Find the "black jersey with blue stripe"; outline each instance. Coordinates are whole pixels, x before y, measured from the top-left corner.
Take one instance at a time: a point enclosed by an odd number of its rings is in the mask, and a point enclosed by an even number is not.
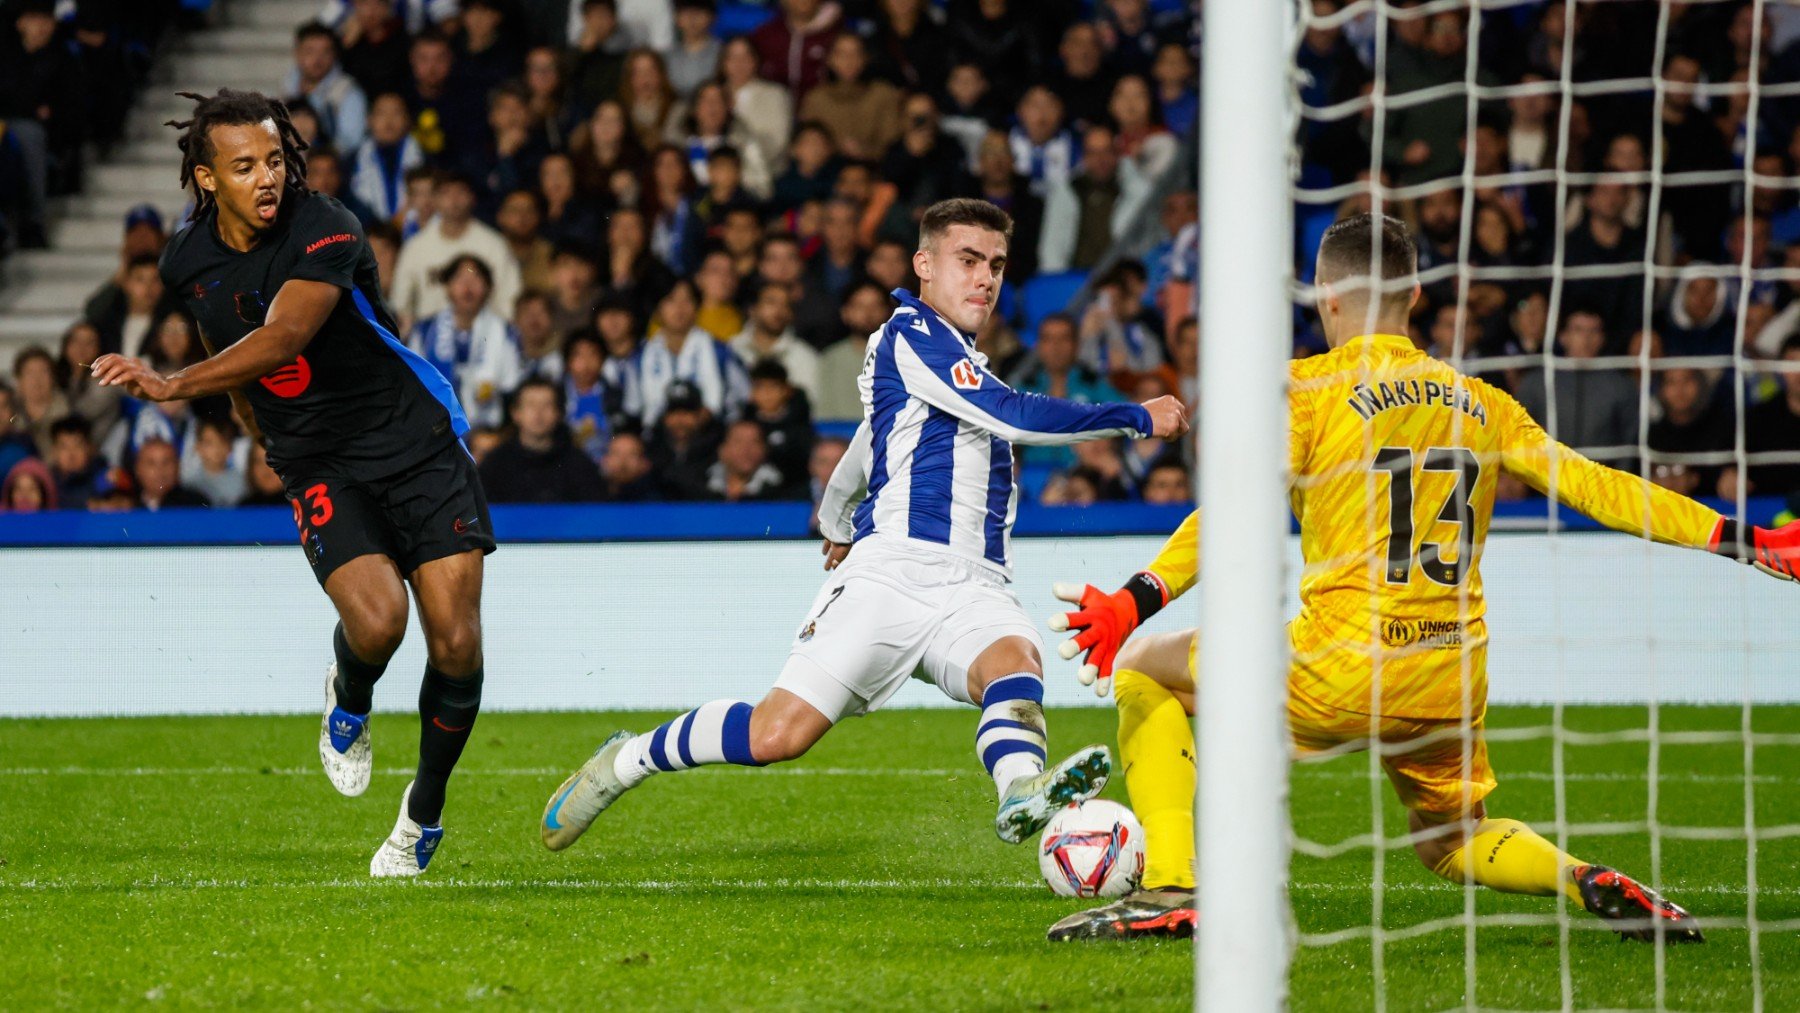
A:
[[[268,307],[284,283],[296,279],[326,282],[343,290],[331,314],[296,359],[241,388],[253,407],[272,465],[280,473],[299,465],[321,464],[345,475],[372,479],[394,474],[432,455],[467,431],[468,424],[446,379],[400,340],[396,320],[382,298],[376,261],[357,219],[338,201],[324,194],[286,192],[276,222],[249,252],[234,251],[218,238],[215,207],[173,238],[160,261],[163,284],[180,297],[215,351],[235,343],[263,324]]]

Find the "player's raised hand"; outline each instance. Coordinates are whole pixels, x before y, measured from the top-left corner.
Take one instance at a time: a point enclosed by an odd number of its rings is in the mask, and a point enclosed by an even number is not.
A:
[[[1121,646],[1140,621],[1136,601],[1127,589],[1107,595],[1091,585],[1056,583],[1052,589],[1058,598],[1079,606],[1076,610],[1050,617],[1049,626],[1053,631],[1076,631],[1078,635],[1063,642],[1059,647],[1059,655],[1066,660],[1073,660],[1079,653],[1086,652],[1086,657],[1077,674],[1080,683],[1094,687],[1097,696],[1104,697],[1109,693],[1114,661]]]
[[[1153,425],[1152,436],[1166,440],[1174,440],[1189,431],[1189,424],[1184,406],[1178,397],[1170,395],[1164,395],[1141,404],[1150,414]]]
[[[1753,565],[1772,576],[1790,581],[1800,579],[1800,519],[1774,529],[1758,527],[1745,528],[1734,520],[1726,519],[1721,522],[1710,546],[1713,551]]]
[[[158,401],[171,400],[172,386],[169,381],[141,360],[113,353],[100,356],[90,367],[99,386],[122,386],[130,396],[143,400]]]
[[[845,559],[852,545],[835,542],[827,538],[823,542],[821,553],[825,558],[824,567],[825,571],[832,571]]]

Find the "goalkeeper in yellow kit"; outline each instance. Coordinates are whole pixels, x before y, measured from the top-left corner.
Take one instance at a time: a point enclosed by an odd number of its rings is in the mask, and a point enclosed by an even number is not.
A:
[[[1697,924],[1685,911],[1618,871],[1575,859],[1517,820],[1488,817],[1483,801],[1496,785],[1484,741],[1487,630],[1479,564],[1502,471],[1615,529],[1657,541],[1721,552],[1791,580],[1800,564],[1800,521],[1777,530],[1749,529],[1692,500],[1585,458],[1551,439],[1510,394],[1422,354],[1403,333],[1418,294],[1415,247],[1402,222],[1364,214],[1341,221],[1325,233],[1318,256],[1319,309],[1331,352],[1292,363],[1290,379],[1290,501],[1300,524],[1304,561],[1300,613],[1289,625],[1288,722],[1296,755],[1381,742],[1384,768],[1409,814],[1417,854],[1428,869],[1455,883],[1470,881],[1504,892],[1568,897],[1633,939],[1681,941],[1702,941]],[[1058,585],[1057,594],[1080,608],[1051,620],[1053,628],[1081,631],[1061,649],[1067,659],[1085,650],[1082,681],[1112,680],[1120,717],[1120,757],[1132,803],[1146,830],[1148,858],[1142,890],[1110,905],[1072,915],[1050,929],[1051,939],[1186,935],[1194,929],[1193,737],[1198,629],[1126,640],[1137,625],[1197,582],[1199,511],[1175,532],[1153,563],[1110,596],[1090,586]],[[1415,279],[1405,292],[1380,293],[1401,279]],[[1384,286],[1372,283],[1377,249]]]

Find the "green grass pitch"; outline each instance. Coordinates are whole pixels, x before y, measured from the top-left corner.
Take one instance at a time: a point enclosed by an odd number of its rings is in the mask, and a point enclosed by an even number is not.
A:
[[[0,721],[0,1008],[93,1007],[158,1001],[168,1007],[506,1008],[807,1009],[1179,1009],[1192,1002],[1191,946],[1182,942],[1050,946],[1042,931],[1078,903],[1052,897],[1039,881],[1032,850],[1001,845],[991,833],[992,789],[972,756],[973,713],[899,710],[848,723],[801,762],[771,771],[712,770],[660,777],[629,797],[574,849],[556,856],[537,844],[536,820],[547,794],[607,731],[651,726],[654,715],[485,714],[451,789],[446,843],[423,882],[369,882],[366,861],[391,824],[417,733],[408,714],[376,717],[376,778],[362,799],[340,799],[316,770],[316,718],[268,717]],[[1745,822],[1741,745],[1663,745],[1658,808],[1667,824],[1729,828]],[[1476,935],[1478,1005],[1554,1009],[1563,1001],[1555,926],[1483,926]],[[1643,819],[1647,744],[1565,747],[1569,818],[1584,823]],[[1568,965],[1575,1007],[1646,1008],[1655,1005],[1653,949],[1585,930],[1576,911]],[[1752,990],[1748,932],[1715,927],[1706,945],[1667,951],[1665,1006],[1682,1009],[1748,1009]],[[1386,1004],[1396,1010],[1464,1007],[1464,933],[1456,928],[1384,945]],[[1745,842],[1669,840],[1660,849],[1666,892],[1705,918],[1744,918]],[[1299,930],[1318,934],[1369,924],[1372,852],[1362,848],[1330,860],[1293,859],[1294,911]],[[1365,756],[1295,768],[1291,807],[1301,836],[1331,842],[1372,829]],[[1298,951],[1291,1000],[1296,1010],[1366,1009],[1374,1000],[1369,939]],[[1550,743],[1533,739],[1493,745],[1501,784],[1492,811],[1548,825],[1554,810]],[[1463,892],[1436,882],[1406,851],[1390,851],[1384,872],[1383,923],[1391,931],[1462,911]],[[1758,843],[1759,919],[1800,919],[1800,837]],[[1769,746],[1756,751],[1755,816],[1762,827],[1793,820],[1800,798],[1799,747]],[[1764,932],[1759,941],[1766,1009],[1800,1008],[1800,944],[1792,933]],[[1649,875],[1650,838],[1637,833],[1572,840],[1575,855]],[[1053,712],[1055,745],[1114,739],[1109,710]],[[1568,726],[1587,731],[1645,726],[1641,708],[1570,709]],[[1663,708],[1664,729],[1736,729],[1736,709]],[[1550,901],[1480,894],[1480,913],[1550,913]],[[1800,709],[1759,708],[1758,732],[1800,731]],[[1497,708],[1495,727],[1544,724],[1548,711]],[[1404,816],[1383,786],[1380,805],[1387,833],[1402,832]]]

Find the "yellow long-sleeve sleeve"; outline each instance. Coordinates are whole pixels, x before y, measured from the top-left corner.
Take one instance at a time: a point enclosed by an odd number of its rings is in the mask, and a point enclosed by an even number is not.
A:
[[[1157,577],[1168,591],[1168,601],[1173,601],[1191,588],[1197,581],[1199,557],[1199,533],[1200,511],[1196,508],[1167,539],[1157,555],[1145,569]]]

